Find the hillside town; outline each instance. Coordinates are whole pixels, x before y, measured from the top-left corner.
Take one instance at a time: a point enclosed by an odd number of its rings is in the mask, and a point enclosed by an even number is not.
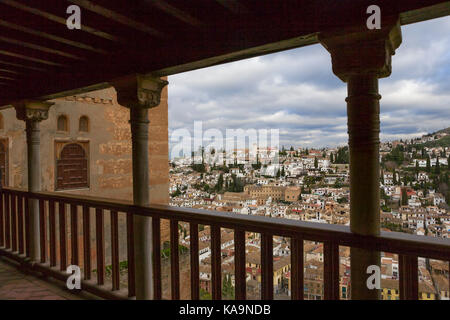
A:
[[[170,173],[171,206],[176,206],[230,212],[237,214],[263,216],[321,223],[349,225],[349,155],[347,146],[331,148],[313,149],[299,147],[259,148],[255,145],[247,149],[219,150],[201,148],[190,157],[172,159]],[[449,187],[450,139],[450,128],[414,139],[380,142],[380,213],[382,230],[388,232],[402,232],[432,237],[450,238],[450,191]],[[449,300],[449,263],[419,257],[419,298],[425,300]],[[304,241],[304,299],[323,299],[323,243]],[[274,290],[276,299],[289,299],[291,294],[290,269],[290,238],[274,237]],[[247,294],[249,299],[260,298],[261,277],[260,234],[246,233]],[[399,264],[397,255],[387,252],[381,252],[381,275],[382,299],[399,300]],[[223,297],[232,299],[234,294],[234,243],[232,230],[222,229],[222,251]],[[200,241],[200,274],[202,298],[209,300],[211,291],[210,244],[210,230],[208,226],[201,226]],[[340,299],[350,299],[350,248],[340,246]],[[189,248],[189,225],[180,223],[180,241],[182,247]]]

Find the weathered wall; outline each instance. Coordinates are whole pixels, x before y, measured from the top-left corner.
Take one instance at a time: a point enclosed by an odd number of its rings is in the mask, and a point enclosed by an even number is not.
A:
[[[55,143],[60,142],[89,142],[89,188],[59,191],[58,192],[126,200],[132,200],[132,178],[131,133],[129,121],[129,110],[117,104],[116,91],[112,88],[75,96],[52,100],[54,104],[49,110],[49,118],[40,123],[41,135],[41,158],[42,190],[55,192],[56,154]],[[149,157],[150,197],[151,203],[169,204],[168,121],[168,91],[167,86],[162,92],[160,105],[150,110],[149,115],[150,124],[149,129]],[[8,139],[8,185],[14,187],[27,188],[26,145],[25,122],[16,119],[16,111],[12,108],[0,111],[4,119],[4,128],[0,130],[0,139]],[[122,214],[119,221],[120,245],[120,260],[126,260],[126,231],[125,218]],[[107,263],[109,262],[110,250],[109,213],[105,217],[105,232]],[[68,132],[57,131],[57,117],[63,114],[68,117]],[[87,116],[89,120],[89,132],[79,132],[79,120],[80,116]],[[163,240],[168,239],[168,224],[163,222],[162,227]],[[94,232],[91,239],[95,240]],[[91,245],[95,249],[95,242]],[[95,225],[92,219],[91,226]],[[94,251],[92,257],[95,261]]]
[[[63,191],[68,193],[101,197],[112,197],[116,199],[132,200],[132,178],[131,135],[128,109],[117,104],[115,89],[111,88],[82,95],[53,100],[55,104],[50,108],[48,120],[41,121],[41,142],[42,188],[46,191],[55,191],[55,142],[89,142],[89,175],[90,183],[89,188]],[[149,115],[150,124],[149,131],[150,142],[149,147],[150,184],[151,202],[164,204],[168,203],[169,166],[168,161],[168,120],[167,87],[162,94],[161,104],[157,107],[150,110]],[[9,150],[9,167],[8,173],[10,186],[27,187],[25,125],[23,121],[17,120],[14,108],[0,111],[4,118],[4,129],[0,131],[0,138],[8,138]],[[69,121],[68,132],[57,131],[57,117],[62,114],[66,115]],[[90,132],[79,132],[78,127],[79,118],[84,115],[89,117]]]

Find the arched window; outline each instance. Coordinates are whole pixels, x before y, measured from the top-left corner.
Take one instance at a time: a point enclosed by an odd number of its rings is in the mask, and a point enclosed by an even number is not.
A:
[[[60,115],[57,120],[57,131],[63,131],[67,132],[68,130],[68,121],[67,116],[63,115]]]
[[[4,121],[3,116],[0,112],[0,130],[3,130],[4,128]]]
[[[87,116],[81,116],[79,120],[79,131],[82,132],[88,132],[89,130],[89,120]]]
[[[75,143],[71,143],[65,145],[62,149],[59,157],[56,161],[57,173],[56,189],[59,190],[83,188],[89,188],[88,173],[88,158],[85,149],[79,144]]]

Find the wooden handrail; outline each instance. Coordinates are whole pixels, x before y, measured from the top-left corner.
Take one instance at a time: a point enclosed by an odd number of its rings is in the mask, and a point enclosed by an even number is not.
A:
[[[101,286],[104,281],[104,248],[103,213],[108,210],[111,215],[112,226],[113,286],[113,290],[119,290],[117,212],[125,213],[127,218],[127,252],[129,263],[129,296],[134,296],[134,252],[132,235],[133,227],[132,218],[134,214],[153,218],[153,245],[161,242],[161,232],[155,232],[160,226],[160,219],[171,220],[171,272],[172,284],[171,291],[173,299],[180,299],[178,261],[178,222],[188,222],[195,232],[199,225],[211,225],[213,263],[212,268],[213,297],[220,300],[221,296],[220,232],[221,228],[233,229],[235,233],[237,280],[241,281],[236,285],[236,296],[245,299],[245,253],[245,232],[253,232],[262,234],[263,244],[261,250],[263,269],[263,298],[272,299],[272,277],[268,276],[273,268],[271,260],[272,236],[290,237],[293,242],[293,282],[303,286],[302,262],[300,261],[303,254],[302,244],[304,240],[321,242],[325,244],[324,253],[327,275],[325,279],[326,299],[339,299],[339,246],[343,246],[395,253],[402,257],[402,267],[401,285],[404,291],[403,297],[416,297],[408,291],[416,289],[417,284],[410,281],[418,271],[410,267],[417,264],[417,259],[403,257],[423,257],[446,261],[450,261],[450,241],[446,239],[434,238],[395,232],[381,232],[379,236],[365,236],[352,233],[348,226],[325,224],[267,217],[242,215],[234,213],[175,207],[164,205],[152,205],[145,207],[135,206],[129,201],[124,201],[59,193],[39,192],[34,193],[14,188],[5,188],[1,191],[5,201],[4,219],[0,222],[4,225],[10,224],[15,217],[14,208],[6,199],[37,199],[44,209],[44,202],[49,203],[50,219],[50,264],[54,266],[54,221],[54,204],[59,203],[60,219],[60,263],[61,271],[65,270],[67,255],[65,229],[65,206],[68,205],[72,214],[71,226],[76,234],[78,229],[75,225],[78,220],[77,207],[83,207],[83,242],[89,244],[89,235],[84,234],[90,229],[89,220],[89,208],[95,208],[97,265],[97,283]],[[157,299],[161,299],[161,268],[154,265],[155,295]],[[193,275],[191,295],[193,299],[198,299],[198,276]],[[72,261],[77,263],[78,255],[77,239],[71,238],[73,248],[77,251],[72,253]],[[304,293],[293,287],[293,299],[302,299]],[[90,269],[89,251],[84,248],[85,265]],[[10,239],[1,239],[7,248],[11,248]],[[191,265],[192,271],[198,274],[198,262]],[[193,238],[193,248],[198,247],[198,236]],[[4,233],[1,229],[4,236],[12,236],[7,227]],[[90,279],[90,270],[85,275],[85,280]],[[45,253],[41,263],[47,262]],[[153,263],[160,264],[159,257]],[[193,255],[192,262],[197,259]],[[9,214],[10,208],[13,213]]]

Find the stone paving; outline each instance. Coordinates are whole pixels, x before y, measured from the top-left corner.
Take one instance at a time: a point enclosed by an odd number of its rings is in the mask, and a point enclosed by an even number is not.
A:
[[[64,288],[62,283],[57,283],[56,280],[45,281],[37,277],[23,273],[13,264],[0,257],[0,300],[76,300],[85,299],[80,295],[76,295],[69,292]]]

